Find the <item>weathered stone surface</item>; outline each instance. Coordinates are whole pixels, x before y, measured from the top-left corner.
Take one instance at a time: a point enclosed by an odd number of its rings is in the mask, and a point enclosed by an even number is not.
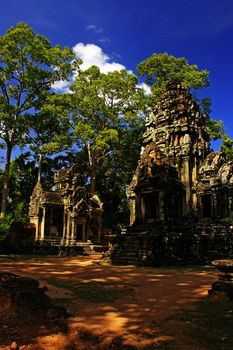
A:
[[[225,259],[223,260],[216,260],[211,263],[220,271],[220,272],[218,281],[214,282],[212,285],[212,289],[208,291],[210,296],[211,296],[223,298],[228,298],[233,299],[233,259]]]
[[[35,318],[35,314],[39,317],[46,317],[50,319],[53,319],[66,316],[67,313],[64,307],[55,306],[52,301],[45,293],[44,289],[39,288],[39,282],[34,279],[26,277],[22,277],[14,274],[4,272],[0,272],[0,314],[4,314],[5,318],[13,313],[20,314],[25,314],[29,315],[32,313]]]
[[[35,232],[35,228],[33,224],[29,223],[14,222],[10,227],[9,231],[5,239],[4,244],[4,251],[6,252],[21,253],[28,253],[32,251],[32,249],[34,242]]]
[[[146,123],[146,130],[140,159],[132,180],[127,190],[127,195],[130,202],[130,226],[127,235],[119,244],[119,248],[112,255],[114,262],[126,263],[130,262],[139,263],[145,262],[153,264],[204,262],[217,258],[231,257],[233,253],[232,249],[233,237],[233,162],[227,162],[221,152],[211,152],[209,138],[204,116],[190,94],[178,83],[170,83]]]
[[[89,194],[85,185],[85,176],[80,170],[78,164],[74,164],[69,168],[60,170],[54,179],[55,187],[54,191],[45,191],[40,183],[36,184],[31,197],[29,211],[30,221],[34,224],[36,229],[35,236],[35,241],[39,242],[37,249],[40,245],[47,246],[74,246],[79,242],[100,241],[103,205],[99,198],[96,194]]]

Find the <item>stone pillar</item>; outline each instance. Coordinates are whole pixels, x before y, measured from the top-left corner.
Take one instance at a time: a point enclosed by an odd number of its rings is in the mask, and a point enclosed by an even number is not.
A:
[[[146,209],[145,200],[144,196],[141,196],[140,204],[141,208],[141,218],[143,222],[145,221],[146,217]]]
[[[70,212],[68,212],[67,215],[67,220],[66,235],[66,245],[69,245],[69,241],[71,228],[71,223]]]
[[[40,231],[40,238],[38,239],[43,240],[44,240],[45,232],[46,216],[46,206],[43,206],[42,220],[41,221],[40,228],[41,226]]]
[[[64,245],[66,240],[67,226],[67,213],[66,208],[64,208],[63,221],[63,228],[62,239],[61,244]]]
[[[211,215],[212,219],[214,217],[220,216],[220,208],[218,206],[217,194],[215,193],[214,192],[212,196],[211,194]]]
[[[70,238],[69,240],[70,244],[73,244],[75,240],[76,236],[76,230],[75,217],[72,217],[71,222],[71,229]]]
[[[35,241],[39,240],[39,232],[40,234],[39,225],[40,225],[39,216],[31,218],[30,219],[30,223],[34,224],[36,229],[35,234]]]
[[[130,225],[133,225],[134,221],[135,223],[137,213],[136,202],[135,196],[134,198],[130,198]]]
[[[197,165],[197,161],[195,158],[194,163],[194,165],[192,171],[192,183],[195,184],[197,180],[198,174],[197,167],[198,169]]]
[[[233,202],[232,197],[233,196],[229,195],[229,205],[228,203],[229,207],[229,217],[232,217],[233,215],[233,210],[232,212],[233,203],[232,205]]]
[[[193,205],[193,209],[196,213],[197,211],[198,203],[198,199],[196,191],[194,194],[193,192],[192,199]]]
[[[161,191],[159,193],[159,201],[158,199],[159,207],[159,219],[161,220],[165,220],[165,207],[164,209],[165,201],[165,193]]]
[[[191,183],[190,164],[190,157],[188,156],[186,156],[183,161],[182,178],[183,176],[182,182],[184,183],[185,187],[186,194],[185,207],[185,211],[186,213],[190,213],[191,192]]]

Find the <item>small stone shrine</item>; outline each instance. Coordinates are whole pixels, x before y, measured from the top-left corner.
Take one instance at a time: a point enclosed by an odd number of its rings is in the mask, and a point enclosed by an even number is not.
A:
[[[74,164],[70,168],[60,170],[54,179],[55,185],[55,190],[51,191],[44,190],[40,182],[37,183],[31,196],[29,210],[30,222],[35,225],[35,241],[43,243],[66,246],[73,246],[81,242],[90,242],[95,243],[100,241],[101,227],[103,209],[103,205],[97,195],[90,195],[85,187],[85,177],[80,171],[78,165]]]
[[[131,183],[126,191],[130,202],[130,225],[120,241],[118,248],[111,256],[114,263],[146,263],[150,264],[196,262],[232,255],[233,229],[233,162],[227,162],[221,152],[211,152],[207,128],[205,124],[206,118],[201,112],[197,104],[189,93],[178,84],[170,83],[146,123],[146,130],[140,159]]]
[[[212,284],[212,288],[208,292],[209,295],[218,298],[228,298],[232,300],[233,298],[233,259],[228,259],[224,260],[216,260],[211,263],[219,270],[218,281],[217,281]]]

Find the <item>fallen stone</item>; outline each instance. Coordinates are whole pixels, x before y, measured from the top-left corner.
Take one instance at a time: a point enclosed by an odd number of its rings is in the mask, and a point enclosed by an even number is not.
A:
[[[53,301],[45,294],[44,288],[39,288],[39,282],[36,280],[31,278],[19,276],[11,273],[0,272],[0,317],[4,312],[4,317],[11,315],[14,313],[23,315],[25,314],[29,315],[33,315],[37,317],[45,317],[49,319],[54,319],[61,318],[67,316],[67,312],[65,308],[60,306],[54,305]]]

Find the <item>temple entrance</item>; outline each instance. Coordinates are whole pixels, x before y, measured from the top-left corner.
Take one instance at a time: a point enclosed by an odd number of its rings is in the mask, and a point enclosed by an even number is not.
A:
[[[159,192],[155,192],[151,193],[144,193],[141,199],[141,206],[142,220],[145,222],[156,220],[160,219],[159,218]]]
[[[211,195],[209,194],[207,195],[203,195],[202,198],[203,217],[204,218],[211,218],[212,216],[212,210]]]
[[[84,240],[83,233],[84,229],[84,225],[82,224],[77,224],[76,227],[76,240],[78,241],[82,241]]]
[[[62,236],[63,224],[63,207],[64,206],[47,204],[45,208],[45,238],[50,238],[54,239],[63,237]]]

